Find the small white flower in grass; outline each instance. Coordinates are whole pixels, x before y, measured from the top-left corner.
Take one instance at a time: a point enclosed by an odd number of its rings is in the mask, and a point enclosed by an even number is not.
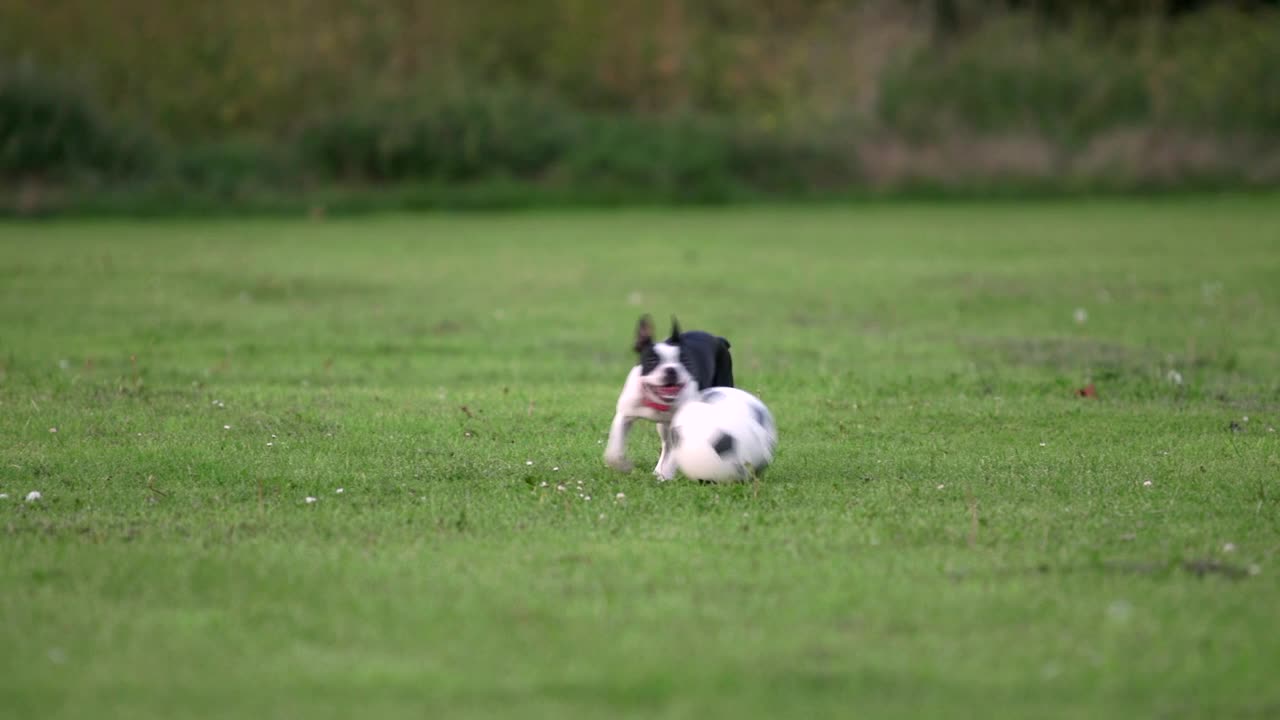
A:
[[[337,494],[343,494],[345,491],[345,489],[340,487],[335,490],[336,495]]]
[[[49,430],[50,433],[57,433],[58,431],[57,427],[50,427]]]
[[[34,502],[38,501],[42,499],[42,493],[33,490],[28,493],[25,498],[25,502]]]
[[[556,486],[556,490],[562,492],[566,491],[566,487],[562,484]]]
[[[1228,542],[1223,545],[1222,550],[1225,553],[1231,553],[1235,551],[1236,547],[1234,543]]]
[[[554,466],[552,469],[554,471],[558,471],[560,468],[558,466]]]
[[[228,425],[224,425],[223,428],[225,430],[229,430],[231,429],[231,425],[227,424]]]
[[[272,447],[274,446],[274,442],[268,441],[266,444],[267,447]]]
[[[1150,480],[1146,480],[1142,483],[1144,487],[1151,487],[1154,483]]]
[[[1086,323],[1088,318],[1088,314],[1086,309],[1081,307],[1082,308],[1076,308],[1073,313],[1073,318],[1076,323],[1082,325]]]
[[[936,489],[941,490],[945,488],[945,484],[938,484]]]
[[[527,466],[531,466],[533,465],[533,461],[531,460],[526,460],[526,464]]]
[[[1123,623],[1127,622],[1131,617],[1133,613],[1133,606],[1126,600],[1121,599],[1112,602],[1108,607],[1106,611],[1108,618],[1114,622]]]
[[[620,501],[626,499],[626,497],[625,493],[619,492],[615,495],[615,499]]]
[[[8,499],[9,496],[8,493],[0,493],[0,499]]]
[[[1039,443],[1040,447],[1045,447],[1047,446],[1047,442],[1041,442]]]
[[[312,496],[307,496],[304,501],[307,504],[312,504],[316,502],[317,502],[317,498]]]
[[[539,486],[540,487],[547,487],[548,485],[549,484],[545,481],[542,481]]]
[[[1183,377],[1181,373],[1176,370],[1170,369],[1166,376],[1167,381],[1176,385],[1183,385]]]
[[[585,501],[589,501],[591,500],[591,496],[590,495],[586,495],[582,497]]]
[[[1249,422],[1249,417],[1247,416],[1243,416],[1242,418],[1242,422]]]
[[[602,513],[598,516],[599,521],[600,520],[602,520],[606,519],[606,514]]]

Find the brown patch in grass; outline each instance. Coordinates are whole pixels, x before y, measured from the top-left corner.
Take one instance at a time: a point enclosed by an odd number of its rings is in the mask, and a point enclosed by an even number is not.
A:
[[[1158,365],[1163,355],[1154,351],[1113,343],[1081,338],[970,338],[961,341],[973,354],[998,357],[1005,364],[1040,367],[1048,367],[1060,370],[1072,370],[1082,367],[1147,368]]]
[[[1253,183],[1272,182],[1280,178],[1280,146],[1244,137],[1220,136],[1147,128],[1113,130],[1093,138],[1081,152],[1069,158],[1066,164],[1068,176],[1083,180],[1111,179],[1146,184],[1172,184],[1194,178],[1240,178]]]
[[[1133,187],[1170,187],[1199,182],[1223,182],[1259,185],[1280,182],[1280,143],[1250,137],[1141,128],[1103,132],[1079,146],[1067,146],[1033,132],[980,136],[960,130],[932,139],[914,141],[889,133],[856,141],[855,154],[863,177],[870,186],[884,191],[920,183],[950,188],[999,184],[1012,185],[1029,184],[1064,188],[1089,187],[1122,189]]]
[[[919,284],[934,291],[940,289],[946,290],[961,300],[980,298],[1019,299],[1026,299],[1034,296],[1033,285],[1025,280],[1007,276],[966,272],[922,278]]]
[[[1248,570],[1242,567],[1208,558],[1184,561],[1181,565],[1182,569],[1201,577],[1208,575],[1221,575],[1229,579],[1236,580],[1247,578],[1250,574]]]
[[[923,182],[954,186],[975,182],[1045,180],[1053,177],[1057,169],[1057,151],[1048,140],[1029,134],[980,137],[958,135],[927,143],[913,143],[896,137],[884,136],[860,143],[856,149],[856,156],[868,183],[877,188],[889,188]]]

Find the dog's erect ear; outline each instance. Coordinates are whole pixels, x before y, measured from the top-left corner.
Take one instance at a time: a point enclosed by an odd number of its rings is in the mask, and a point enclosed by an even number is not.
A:
[[[641,317],[637,325],[634,349],[637,353],[643,352],[645,348],[653,344],[653,325],[651,317],[646,314]]]
[[[672,317],[672,325],[671,336],[665,341],[669,344],[675,345],[679,343],[681,332],[678,321],[674,315]]]

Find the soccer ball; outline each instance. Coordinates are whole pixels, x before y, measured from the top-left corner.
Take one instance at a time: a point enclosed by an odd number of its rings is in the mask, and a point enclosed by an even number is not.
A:
[[[677,467],[688,477],[702,481],[729,482],[759,477],[772,461],[777,444],[777,431],[772,415],[764,404],[752,394],[735,388],[715,387],[702,391],[699,398],[682,404],[672,419],[672,450]]]

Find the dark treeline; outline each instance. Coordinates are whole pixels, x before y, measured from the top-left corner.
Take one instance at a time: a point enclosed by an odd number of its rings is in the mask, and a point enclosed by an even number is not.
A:
[[[28,2],[0,1],[0,189],[11,212],[173,202],[226,207],[323,202],[346,196],[417,205],[600,201],[694,201],[891,191],[1116,190],[1266,185],[1280,176],[1280,3],[1273,0],[1098,0],[701,0],[291,0],[194,4],[145,0]]]

